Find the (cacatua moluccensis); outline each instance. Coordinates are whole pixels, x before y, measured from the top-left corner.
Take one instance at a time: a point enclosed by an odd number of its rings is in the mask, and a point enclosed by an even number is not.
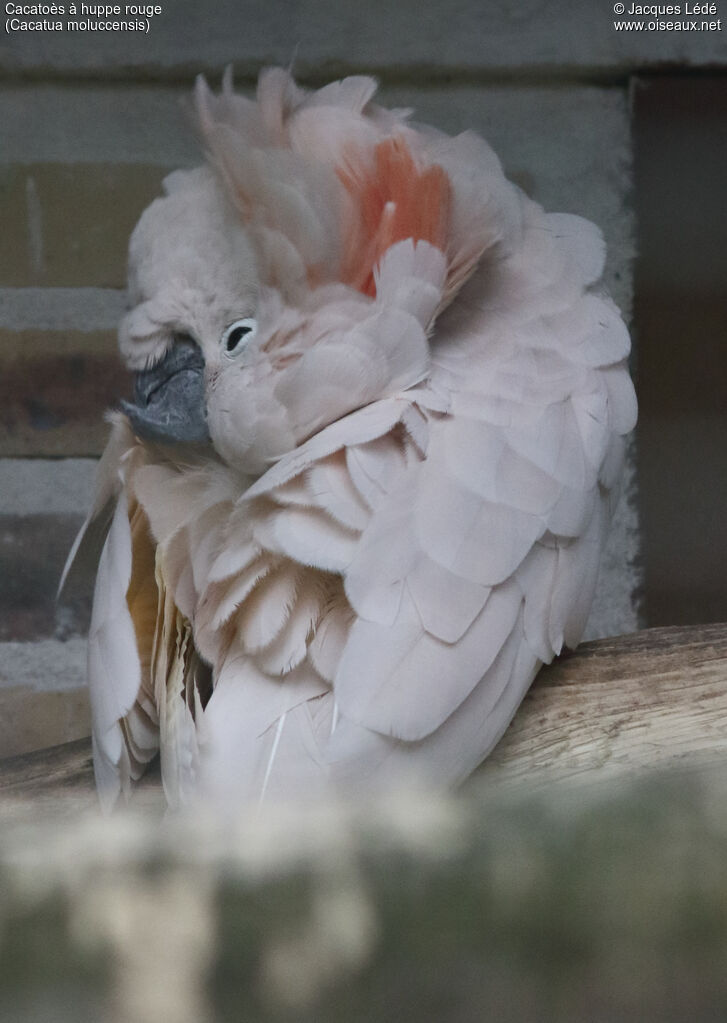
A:
[[[91,548],[108,529],[98,569],[88,646],[95,768],[103,805],[111,807],[160,751],[164,788],[172,807],[198,796],[243,801],[379,788],[404,779],[435,786],[458,784],[484,759],[505,730],[542,663],[580,641],[637,405],[626,366],[629,336],[615,305],[599,289],[605,250],[598,228],[575,215],[547,214],[506,179],[491,148],[472,132],[450,137],[373,103],[374,81],[358,76],[306,93],[282,69],[263,71],[254,101],[235,94],[228,77],[217,97],[200,81],[195,105],[209,160],[206,167],[172,174],[137,226],[130,242],[129,310],[120,327],[121,356],[136,375],[135,400],[113,416],[113,433],[100,466],[96,503],[78,544]]]

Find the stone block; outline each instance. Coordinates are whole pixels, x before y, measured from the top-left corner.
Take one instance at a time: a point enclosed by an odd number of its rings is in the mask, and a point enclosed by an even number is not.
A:
[[[70,459],[56,460],[36,458],[26,459],[0,459],[0,516],[15,516],[20,517],[39,514],[67,517],[84,517],[91,503],[96,467],[95,459]]]
[[[0,642],[0,690],[17,687],[50,691],[71,691],[79,688],[85,673],[86,657],[86,639],[74,637],[64,641],[53,639],[45,639],[34,643],[14,642]]]
[[[159,193],[165,170],[142,164],[76,163],[62,164],[48,163],[26,164],[0,165],[0,207],[3,225],[3,245],[0,251],[0,287],[19,287],[23,286],[124,288],[126,279],[126,254],[129,236],[142,211]]]
[[[80,515],[50,515],[46,513],[37,513],[29,516],[0,515],[0,641],[18,640],[29,641],[54,636],[63,637],[70,634],[86,633],[89,623],[91,590],[60,605],[56,603],[56,593],[66,558],[83,519]]]
[[[130,378],[117,356],[115,334],[108,332],[9,330],[0,326],[0,456],[82,456],[98,454],[105,444],[108,428],[103,414],[130,391]]]
[[[75,636],[64,642],[57,639],[42,639],[32,642],[0,642],[0,758],[23,753],[86,736],[90,733],[90,711],[85,681],[86,640]]]
[[[199,158],[199,148],[188,109],[193,81],[185,74],[183,86],[124,84],[105,79],[89,84],[57,85],[44,82],[6,83],[0,95],[0,122],[3,127],[3,145],[0,151],[0,164],[60,164],[95,163],[145,165],[168,168],[194,164]]]

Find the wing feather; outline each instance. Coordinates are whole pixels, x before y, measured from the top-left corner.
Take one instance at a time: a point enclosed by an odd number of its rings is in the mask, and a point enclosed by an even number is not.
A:
[[[297,592],[300,580],[300,573],[294,563],[286,562],[265,576],[258,584],[249,598],[245,600],[236,619],[236,627],[240,641],[246,650],[255,653],[272,643],[281,633],[289,619],[297,602]]]
[[[159,748],[158,717],[148,689],[148,676],[155,617],[150,601],[156,604],[156,589],[149,590],[149,573],[153,587],[153,563],[148,563],[149,550],[140,552],[132,537],[132,527],[126,493],[122,490],[118,497],[116,508],[99,563],[88,642],[88,678],[91,697],[94,765],[100,801],[106,811],[111,809],[122,792],[128,796],[132,781],[138,779]]]
[[[295,664],[332,684],[332,693],[315,697],[335,701],[334,730],[323,751],[334,773],[361,755],[390,765],[421,746],[430,751],[441,743],[442,762],[451,757],[450,775],[467,773],[499,737],[541,662],[578,641],[588,615],[609,506],[609,486],[617,480],[624,447],[619,439],[633,424],[633,392],[623,363],[629,339],[611,303],[585,290],[599,275],[604,254],[600,233],[577,217],[548,218],[525,208],[523,247],[497,267],[498,292],[495,306],[485,270],[464,287],[478,301],[444,321],[458,328],[446,346],[436,344],[430,379],[395,399],[384,399],[345,417],[298,448],[257,481],[238,506],[251,517],[256,543],[302,568],[342,577],[345,601],[322,606],[317,624],[308,639],[308,657]],[[464,708],[477,706],[480,719],[470,726]],[[470,735],[472,747],[464,751],[454,736]],[[424,301],[425,289],[412,302]]]
[[[126,496],[122,493],[119,497],[114,515],[99,564],[89,635],[89,674],[93,695],[94,728],[103,747],[103,737],[111,732],[115,734],[118,723],[131,709],[141,686],[141,669],[136,648],[136,637],[126,598],[132,571],[131,534]],[[114,749],[118,757],[118,744],[114,739]]]
[[[342,526],[351,530],[362,530],[368,522],[370,510],[354,485],[346,466],[344,452],[337,453],[313,465],[306,475],[306,488],[309,498]]]
[[[455,646],[437,639],[424,629],[410,595],[406,591],[395,627],[389,628],[359,619],[353,626],[335,678],[335,689],[342,712],[377,732],[410,741],[422,739],[434,732],[469,694],[485,673],[513,628],[522,600],[519,589],[510,582],[493,590],[479,615]],[[457,669],[452,670],[454,656]]]

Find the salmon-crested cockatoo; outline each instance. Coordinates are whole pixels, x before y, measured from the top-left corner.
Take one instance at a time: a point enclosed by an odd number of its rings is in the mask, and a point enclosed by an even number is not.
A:
[[[506,179],[492,149],[472,132],[451,137],[374,104],[375,81],[355,76],[310,93],[300,89],[285,70],[263,71],[254,101],[235,94],[228,76],[218,97],[199,82],[195,106],[208,157],[206,167],[171,175],[136,227],[130,243],[129,310],[120,327],[121,356],[136,375],[135,400],[113,416],[113,432],[100,466],[96,504],[78,544],[90,548],[108,530],[99,563],[89,639],[89,668],[96,777],[104,807],[127,794],[159,751],[167,801],[293,799],[330,791],[373,791],[402,782],[451,787],[470,774],[498,742],[542,663],[578,643],[586,622],[637,403],[626,366],[630,339],[617,309],[599,287],[605,248],[597,227],[575,215],[547,214]]]

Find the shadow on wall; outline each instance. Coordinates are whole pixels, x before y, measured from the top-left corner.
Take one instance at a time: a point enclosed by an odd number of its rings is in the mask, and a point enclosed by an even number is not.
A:
[[[645,609],[648,625],[727,621],[727,532],[724,523],[727,500],[727,204],[723,193],[727,160],[727,76],[669,77],[640,81],[635,90],[635,160],[640,249],[636,275],[635,323],[637,332],[638,380],[641,414],[638,437],[642,538],[645,580]]]

